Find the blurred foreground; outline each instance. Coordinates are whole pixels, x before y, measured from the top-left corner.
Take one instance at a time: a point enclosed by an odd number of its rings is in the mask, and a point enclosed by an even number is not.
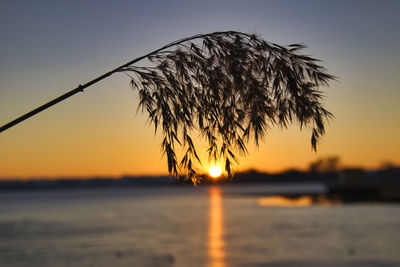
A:
[[[7,192],[0,192],[0,266],[18,267],[23,266],[115,266],[211,266],[215,267],[234,266],[353,266],[400,266],[400,256],[398,252],[400,245],[400,206],[396,204],[381,204],[374,202],[346,205],[318,197],[326,193],[327,187],[320,183],[304,183],[276,184],[212,185],[195,188],[191,186],[141,186],[125,188],[89,188]]]

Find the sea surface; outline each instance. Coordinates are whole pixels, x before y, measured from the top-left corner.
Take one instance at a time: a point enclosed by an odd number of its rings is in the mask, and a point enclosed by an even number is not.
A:
[[[400,266],[400,206],[395,204],[366,203],[360,204],[345,204],[322,201],[315,203],[305,196],[294,199],[285,198],[284,194],[307,193],[312,194],[324,192],[325,188],[319,184],[256,184],[254,185],[202,186],[196,188],[191,186],[169,186],[62,190],[5,192],[0,192],[0,266],[18,267],[23,266],[43,267],[80,266],[90,267],[105,266],[117,267],[124,266],[205,266],[216,267],[239,266],[297,267],[306,266]]]

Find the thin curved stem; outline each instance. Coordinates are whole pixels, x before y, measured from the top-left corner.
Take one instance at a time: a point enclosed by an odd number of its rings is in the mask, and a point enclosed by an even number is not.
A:
[[[163,50],[168,48],[179,44],[185,42],[195,39],[203,38],[215,34],[234,34],[239,32],[231,31],[226,31],[224,32],[217,32],[206,34],[199,34],[189,37],[178,40],[168,44],[160,48],[140,57],[134,59],[106,73],[82,85],[80,85],[76,88],[60,96],[29,112],[6,124],[0,127],[0,133],[12,127],[33,116],[70,97],[80,92],[82,92],[88,87],[94,84],[131,65]],[[241,34],[250,37],[251,35],[240,33]]]

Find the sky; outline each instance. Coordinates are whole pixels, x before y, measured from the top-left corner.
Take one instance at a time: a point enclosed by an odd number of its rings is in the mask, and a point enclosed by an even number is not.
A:
[[[400,165],[400,90],[399,55],[400,39],[400,1],[14,1],[0,1],[0,126],[40,105],[130,60],[178,39],[199,33],[232,30],[258,34],[265,40],[280,44],[303,43],[309,46],[304,52],[322,60],[329,73],[338,77],[337,81],[322,89],[326,95],[325,107],[336,116],[329,124],[316,154],[311,150],[310,131],[294,125],[286,129],[271,129],[258,149],[249,143],[249,155],[241,158],[236,170],[257,169],[261,171],[276,172],[291,168],[307,169],[309,163],[323,157],[338,156],[344,166],[354,166],[372,169],[387,161]],[[161,135],[154,135],[154,129],[146,123],[146,114],[137,113],[138,95],[129,88],[129,80],[124,74],[115,74],[81,93],[0,134],[0,179],[17,179],[59,177],[74,177],[167,174],[167,163],[160,150]]]

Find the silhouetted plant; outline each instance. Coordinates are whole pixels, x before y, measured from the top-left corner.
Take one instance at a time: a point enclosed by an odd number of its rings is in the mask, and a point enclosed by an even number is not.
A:
[[[257,146],[267,131],[272,125],[287,127],[290,122],[298,122],[301,128],[308,125],[312,128],[311,145],[316,151],[318,141],[325,131],[324,124],[331,115],[322,105],[323,95],[318,87],[326,84],[334,78],[319,64],[317,59],[297,53],[306,46],[299,44],[283,46],[267,42],[257,36],[239,32],[228,31],[197,35],[174,42],[148,55],[152,66],[140,67],[132,65],[123,67],[119,71],[128,74],[132,79],[130,85],[139,92],[140,100],[139,107],[146,111],[156,130],[161,127],[163,136],[162,151],[167,157],[169,172],[177,176],[182,172],[196,184],[200,177],[195,165],[201,162],[192,136],[194,131],[198,131],[207,142],[209,161],[223,159],[227,175],[232,176],[232,163],[237,161],[237,152],[241,155],[247,154],[246,145],[252,138]],[[183,148],[183,156],[179,159],[175,149],[176,143]]]
[[[282,46],[265,41],[257,36],[239,32],[229,31],[196,35],[173,42],[145,55],[130,61],[78,87],[0,127],[0,133],[48,108],[78,93],[115,73],[122,72],[131,77],[131,86],[139,92],[140,100],[139,107],[146,111],[156,130],[161,126],[163,135],[162,150],[167,157],[169,173],[177,176],[182,172],[196,184],[200,178],[196,165],[201,162],[192,136],[197,130],[207,142],[209,161],[223,159],[228,178],[232,176],[232,164],[237,161],[236,154],[247,155],[246,145],[252,138],[257,146],[269,128],[274,125],[287,127],[289,123],[298,122],[301,128],[307,126],[312,128],[311,145],[315,151],[318,141],[325,131],[324,124],[331,115],[322,105],[323,95],[319,89],[319,85],[327,85],[334,77],[326,73],[325,69],[318,64],[319,60],[299,53],[305,46],[301,44]],[[144,67],[134,66],[137,62],[147,58],[151,63]],[[176,151],[176,143],[183,148],[183,155],[179,160]]]

